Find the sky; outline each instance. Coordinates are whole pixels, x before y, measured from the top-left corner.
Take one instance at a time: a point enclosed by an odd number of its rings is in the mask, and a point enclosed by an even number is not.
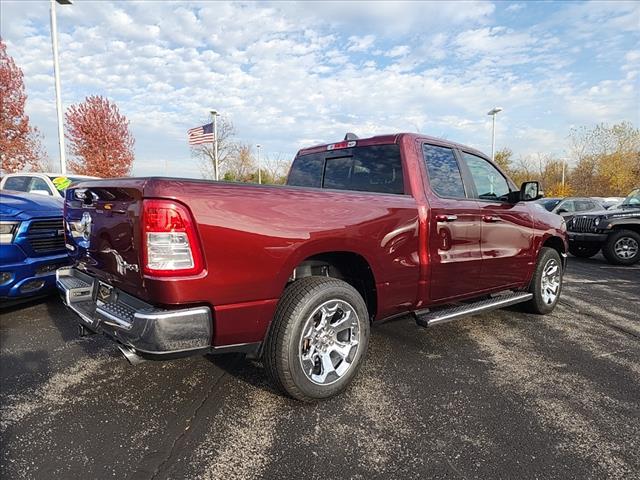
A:
[[[239,141],[262,146],[263,155],[293,158],[298,148],[341,140],[348,131],[363,137],[385,133],[418,132],[467,144],[491,154],[491,117],[486,114],[495,105],[505,109],[496,118],[496,149],[510,147],[516,156],[546,153],[563,157],[569,155],[569,132],[574,127],[629,121],[640,127],[640,2],[378,2],[171,2],[139,1],[118,2],[75,0],[72,5],[57,7],[63,109],[91,95],[102,95],[116,102],[128,119],[136,141],[133,174],[201,177],[201,170],[188,149],[186,131],[205,122],[212,107],[234,123]],[[44,135],[44,145],[55,166],[58,156],[52,51],[48,0],[0,1],[0,32],[17,64],[24,70],[27,95],[27,114]]]

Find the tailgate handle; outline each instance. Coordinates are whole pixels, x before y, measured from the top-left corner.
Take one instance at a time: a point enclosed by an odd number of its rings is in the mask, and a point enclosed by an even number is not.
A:
[[[440,223],[441,222],[451,222],[456,221],[458,217],[455,215],[436,215],[436,221]]]

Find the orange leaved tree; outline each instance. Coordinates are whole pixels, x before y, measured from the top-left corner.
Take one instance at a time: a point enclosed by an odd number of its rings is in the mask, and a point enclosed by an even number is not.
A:
[[[89,96],[83,102],[77,105],[73,105],[68,108],[65,115],[66,125],[66,137],[69,141],[69,152],[75,157],[69,161],[70,170],[78,174],[91,175],[105,178],[127,176],[131,171],[134,158],[133,148],[134,144],[134,139],[129,128],[129,122],[125,116],[120,113],[116,104],[100,96]]]
[[[8,55],[5,44],[0,38],[0,164],[2,172],[9,173],[20,171],[28,168],[37,170],[45,157],[37,129],[30,126],[29,118],[25,113],[26,96],[22,70],[15,63],[12,57]]]

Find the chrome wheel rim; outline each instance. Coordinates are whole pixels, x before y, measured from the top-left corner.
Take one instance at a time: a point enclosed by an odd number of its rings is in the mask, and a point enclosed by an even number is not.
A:
[[[546,263],[543,269],[541,280],[541,293],[544,303],[551,306],[556,300],[558,296],[561,282],[561,269],[559,263],[554,259],[549,259]]]
[[[319,385],[329,385],[339,380],[351,369],[359,349],[360,339],[359,319],[354,307],[344,300],[334,299],[325,302],[314,310],[304,323],[299,344],[299,354],[300,364],[305,375],[312,382]]]
[[[622,237],[616,242],[614,246],[614,250],[616,254],[619,258],[625,259],[629,259],[635,257],[638,253],[639,247],[638,243],[634,238],[628,237]]]

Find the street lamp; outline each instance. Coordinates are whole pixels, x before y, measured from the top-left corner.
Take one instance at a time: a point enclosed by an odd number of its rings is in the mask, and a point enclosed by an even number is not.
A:
[[[218,146],[217,123],[217,119],[218,113],[215,109],[210,110],[212,118],[214,138],[214,155],[215,177],[215,181],[219,180],[219,175],[218,168],[219,170],[218,159]]]
[[[71,5],[73,0],[50,0],[51,29],[54,70],[55,91],[57,115],[60,164],[60,170],[62,175],[66,175],[66,163],[64,142],[63,119],[61,96],[58,50],[57,39],[57,32],[56,3],[63,5]]]
[[[261,145],[259,144],[256,145],[257,151],[258,171],[258,183],[261,184],[261,166],[260,153]]]
[[[492,162],[495,158],[495,120],[496,114],[497,114],[503,110],[502,107],[494,107],[494,108],[490,110],[487,114],[491,116],[492,116],[492,145],[491,154]]]

